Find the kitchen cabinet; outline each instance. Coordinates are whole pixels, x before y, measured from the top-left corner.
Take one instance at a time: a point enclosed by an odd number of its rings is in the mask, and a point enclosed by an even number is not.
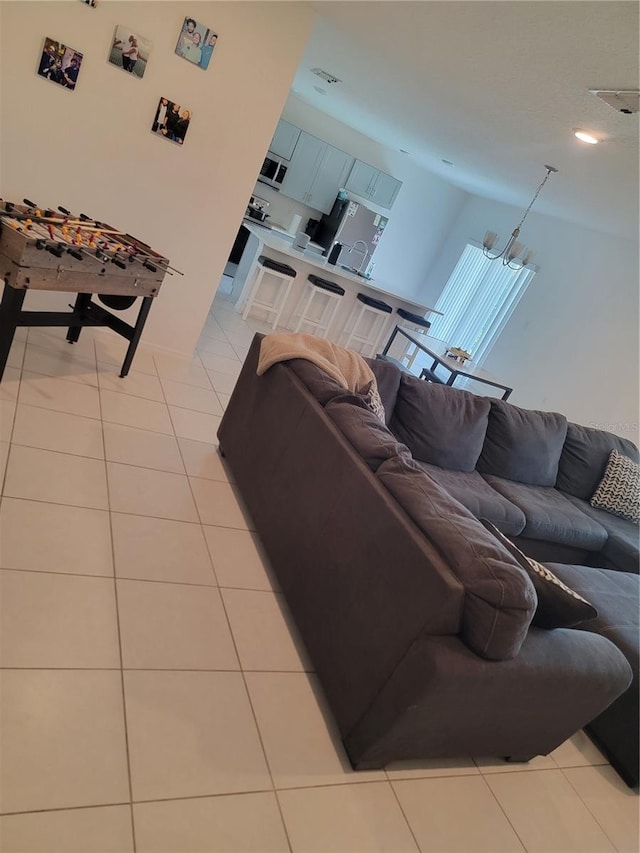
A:
[[[301,130],[295,150],[280,190],[283,195],[301,202],[323,213],[329,213],[339,190],[343,185],[352,168],[355,159],[350,155]]]
[[[269,147],[269,151],[274,154],[287,160],[291,160],[297,143],[301,133],[301,129],[283,120],[279,120],[276,130]]]
[[[388,210],[392,205],[402,184],[402,182],[362,161],[356,160],[345,186],[347,190]]]

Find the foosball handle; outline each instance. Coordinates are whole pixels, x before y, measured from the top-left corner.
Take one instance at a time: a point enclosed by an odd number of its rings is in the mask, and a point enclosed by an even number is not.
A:
[[[157,268],[152,264],[147,261],[143,262],[143,267],[154,273],[157,271]]]
[[[126,269],[126,264],[118,259],[114,257],[113,259],[112,257],[112,263],[118,267],[122,269]]]
[[[26,206],[27,206],[31,208],[37,208],[37,204],[34,202],[24,197],[23,202]]]
[[[78,250],[72,249],[68,249],[68,253],[73,257],[79,260],[83,260],[83,256],[81,252]]]
[[[71,212],[67,209],[61,206],[58,206],[58,210],[64,214],[65,215],[70,216],[71,214]]]
[[[52,244],[46,247],[48,251],[60,259],[66,251],[66,246],[63,244]]]

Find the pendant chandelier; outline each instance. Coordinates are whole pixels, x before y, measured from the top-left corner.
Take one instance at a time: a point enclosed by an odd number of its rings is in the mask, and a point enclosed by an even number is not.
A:
[[[491,251],[498,239],[498,235],[494,232],[488,231],[485,235],[483,242],[483,252],[486,257],[491,260],[501,259],[503,264],[513,269],[520,269],[530,263],[533,253],[517,241],[522,226],[530,210],[550,176],[559,170],[553,166],[545,165],[547,173],[537,189],[531,201],[525,211],[520,221],[512,233],[507,243],[501,252],[492,255]]]

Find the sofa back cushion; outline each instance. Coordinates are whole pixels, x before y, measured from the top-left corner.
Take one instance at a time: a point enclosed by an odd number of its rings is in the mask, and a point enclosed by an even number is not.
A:
[[[501,400],[492,399],[488,425],[483,448],[477,466],[478,471],[525,484],[550,487],[555,484],[559,461],[567,431],[567,420],[562,414],[523,409]]]
[[[532,582],[516,561],[483,527],[469,512],[434,481],[411,459],[398,456],[381,463],[376,476],[425,536],[445,558],[451,570],[463,585],[465,592],[461,622],[461,639],[477,654],[487,659],[498,660],[510,659],[517,654],[525,638],[537,605],[537,598]]]
[[[333,398],[325,407],[325,412],[371,470],[375,472],[384,461],[398,455],[410,456],[408,448],[401,444],[359,395],[344,394]]]
[[[391,429],[400,441],[407,445],[415,459],[452,470],[472,471],[475,467],[482,448],[487,426],[490,404],[490,399],[444,385],[428,382],[402,374],[395,409],[390,424]]]
[[[372,370],[376,378],[378,389],[385,411],[385,421],[388,426],[390,423],[396,403],[402,373],[394,364],[377,359],[364,358]]]
[[[584,500],[590,499],[601,481],[608,463],[611,451],[615,450],[638,463],[638,448],[630,441],[606,431],[583,426],[569,422],[566,438],[560,458],[558,471],[555,487],[562,491]]]

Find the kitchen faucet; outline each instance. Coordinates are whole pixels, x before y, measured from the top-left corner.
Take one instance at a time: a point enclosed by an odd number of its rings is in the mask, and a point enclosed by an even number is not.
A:
[[[359,243],[364,247],[364,254],[360,264],[356,271],[361,272],[363,266],[368,256],[368,250],[367,243],[363,240],[356,240],[349,249],[350,255]]]

